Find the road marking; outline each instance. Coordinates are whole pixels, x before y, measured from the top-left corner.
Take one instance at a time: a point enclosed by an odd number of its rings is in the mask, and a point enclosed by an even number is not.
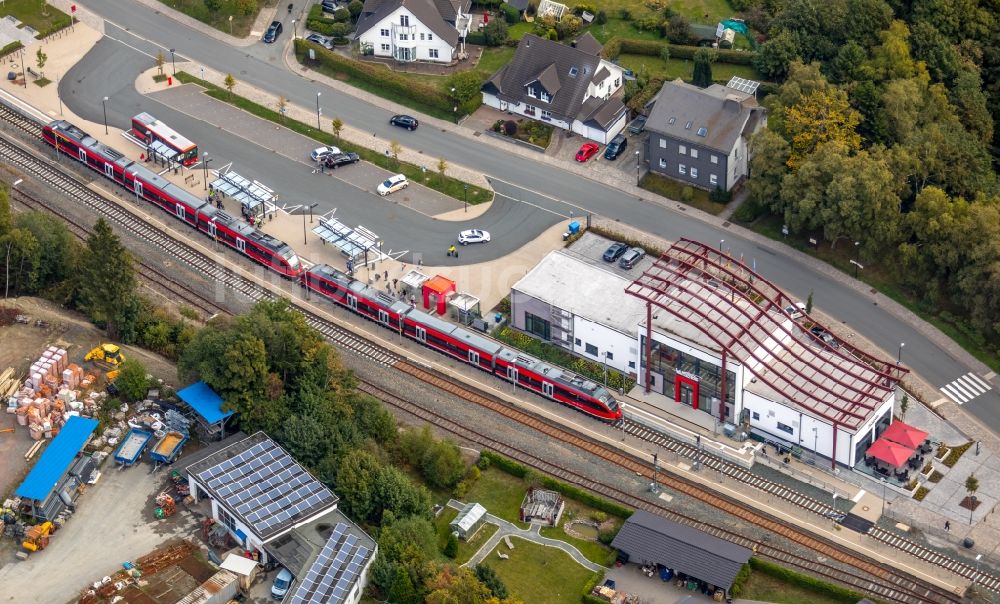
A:
[[[167,47],[151,40],[138,35],[126,28],[110,20],[105,18],[104,21],[113,26],[122,32],[127,34],[137,39],[157,47],[165,51],[170,52]],[[104,36],[116,41],[142,54],[151,58],[156,59],[156,57],[131,45],[124,41],[107,34],[107,29],[105,28]],[[182,62],[189,60],[174,52],[175,58],[181,58]]]
[[[962,405],[992,390],[992,386],[974,373],[970,372],[941,387],[940,391],[960,405]]]
[[[494,181],[505,184],[517,189],[528,192],[561,204],[580,210],[582,216],[590,213],[586,208],[535,190],[492,176],[486,175],[487,180]],[[560,216],[569,217],[549,209],[540,207],[536,204],[523,200],[518,199],[509,195],[503,195],[514,200]]]
[[[862,489],[852,498],[852,502],[857,503],[866,493],[866,491]]]

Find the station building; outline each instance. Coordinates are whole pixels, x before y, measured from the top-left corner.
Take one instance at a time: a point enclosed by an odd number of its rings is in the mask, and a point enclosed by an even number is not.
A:
[[[573,248],[554,251],[512,288],[512,326],[585,357],[634,375],[638,383],[635,394],[666,407],[678,404],[709,414],[730,431],[747,430],[755,437],[789,448],[798,447],[851,467],[891,420],[897,382],[906,371],[891,361],[880,360],[835,339],[820,337],[830,332],[804,313],[790,314],[795,302],[741,261],[698,242],[681,239],[660,256],[626,273],[592,255],[576,252]]]

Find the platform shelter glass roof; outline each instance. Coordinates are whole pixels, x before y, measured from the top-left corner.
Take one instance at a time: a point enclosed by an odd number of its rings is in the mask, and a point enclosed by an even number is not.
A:
[[[350,258],[355,258],[364,254],[365,250],[377,250],[377,241],[370,232],[359,229],[355,229],[348,226],[336,219],[332,218],[320,218],[320,224],[311,230],[325,242],[333,244],[345,255]]]
[[[40,501],[46,499],[72,463],[98,425],[98,420],[72,416],[67,421],[58,434],[45,449],[38,461],[16,491],[16,496]]]

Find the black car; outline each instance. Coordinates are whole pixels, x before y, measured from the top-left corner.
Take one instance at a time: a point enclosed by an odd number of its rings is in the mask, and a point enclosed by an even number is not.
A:
[[[607,262],[614,262],[625,253],[628,248],[626,244],[619,242],[615,242],[609,247],[603,255],[603,260]]]
[[[390,124],[408,129],[409,130],[415,130],[419,124],[417,119],[408,115],[395,115],[390,120]]]
[[[275,42],[279,35],[282,33],[283,29],[282,23],[278,21],[273,21],[266,31],[263,37],[263,43],[271,43]]]
[[[640,134],[644,130],[647,119],[647,116],[641,114],[634,118],[628,127],[628,131],[632,134]]]
[[[357,153],[340,153],[327,156],[325,160],[325,167],[335,169],[338,167],[358,162],[360,158]]]
[[[623,135],[619,134],[613,138],[606,148],[604,155],[604,158],[608,160],[614,160],[622,154],[627,147],[627,140]]]

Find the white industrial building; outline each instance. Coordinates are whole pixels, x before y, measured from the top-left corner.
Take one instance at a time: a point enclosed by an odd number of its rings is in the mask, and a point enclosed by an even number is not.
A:
[[[246,550],[255,554],[261,562],[276,561],[289,570],[295,579],[284,601],[294,603],[355,604],[360,601],[377,548],[376,542],[337,509],[338,497],[320,482],[262,431],[250,436],[234,437],[232,443],[190,463],[186,468],[191,495],[197,500],[210,499],[211,514]]]
[[[896,384],[905,370],[892,362],[876,359],[831,338],[826,341],[809,331],[817,323],[804,314],[795,320],[786,309],[795,303],[743,263],[700,243],[681,239],[660,258],[648,261],[632,271],[639,276],[630,279],[616,268],[570,250],[554,251],[512,288],[512,326],[592,359],[636,376],[642,394],[663,394],[665,405],[678,403],[711,415],[722,424],[741,425],[760,438],[789,447],[800,447],[852,467],[878,434],[890,423]]]

